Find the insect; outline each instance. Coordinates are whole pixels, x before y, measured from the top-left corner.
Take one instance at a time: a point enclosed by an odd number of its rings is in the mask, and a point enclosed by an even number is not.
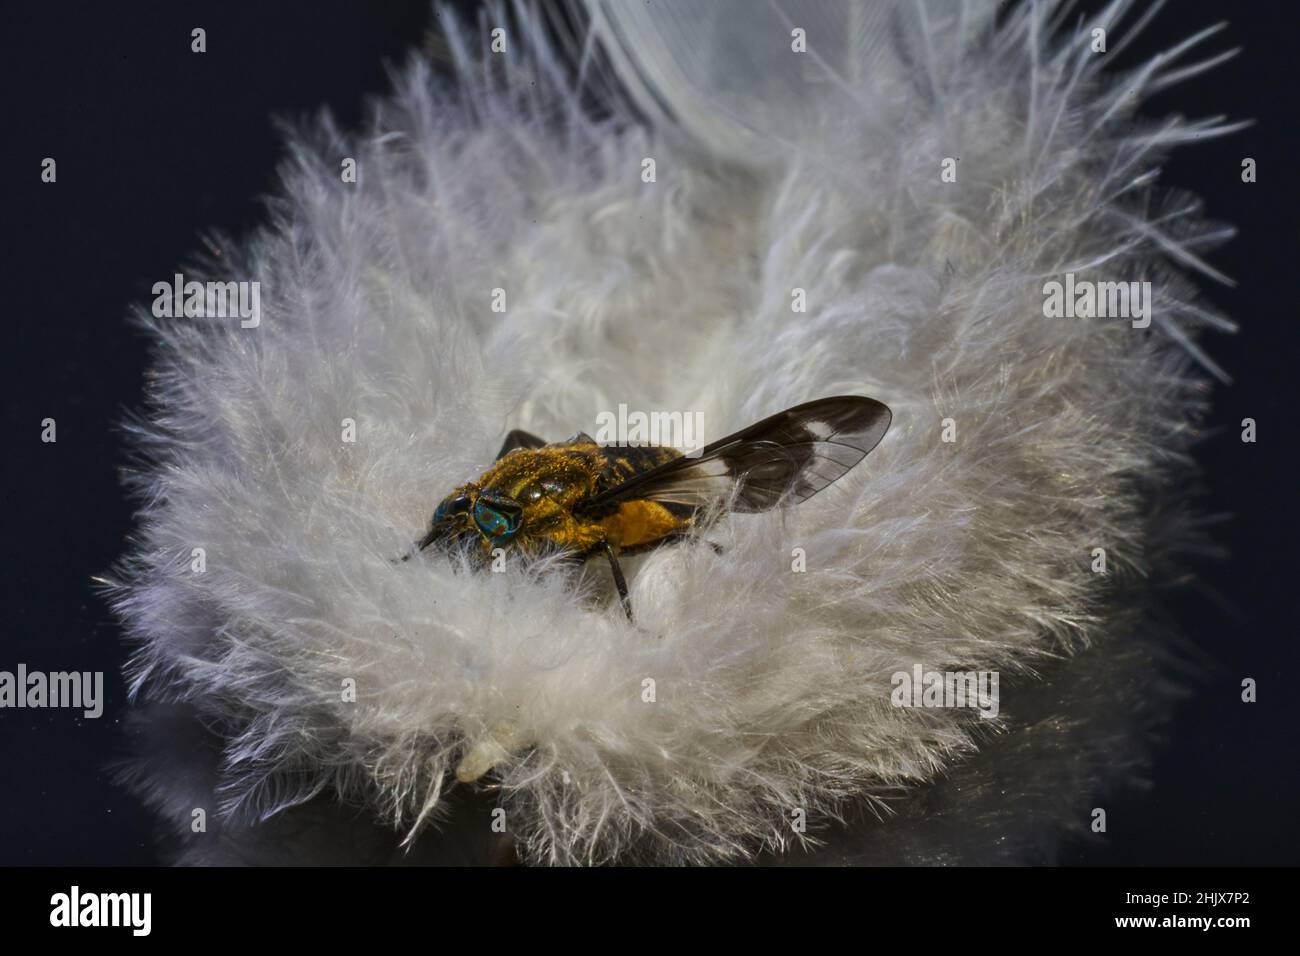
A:
[[[718,515],[720,503],[739,513],[765,512],[784,501],[802,502],[840,478],[877,446],[893,419],[889,407],[869,397],[847,396],[821,399],[790,408],[706,446],[697,456],[660,446],[602,446],[583,433],[553,444],[521,430],[510,431],[494,465],[478,478],[455,489],[435,509],[426,535],[415,545],[418,552],[437,544],[447,550],[464,549],[478,566],[487,565],[497,548],[536,553],[563,551],[582,561],[602,554],[608,561],[623,607],[632,620],[628,587],[618,558],[665,544],[688,534],[705,515]]]

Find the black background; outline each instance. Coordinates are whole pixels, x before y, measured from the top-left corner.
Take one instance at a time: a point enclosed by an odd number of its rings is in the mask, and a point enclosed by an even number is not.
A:
[[[92,721],[62,710],[0,711],[0,864],[149,864],[157,859],[150,816],[112,782],[108,764],[120,753],[122,633],[89,583],[119,556],[134,519],[117,477],[126,455],[117,424],[140,401],[147,343],[125,323],[128,303],[149,302],[151,283],[171,276],[209,227],[237,235],[258,223],[281,148],[272,115],[300,118],[326,105],[347,129],[359,123],[366,97],[386,92],[385,60],[400,64],[436,21],[425,0],[363,2],[62,2],[7,3],[0,28],[3,116],[5,373],[4,624],[0,669],[103,670],[108,700],[104,717]],[[1065,862],[1139,864],[1300,863],[1298,752],[1291,700],[1296,680],[1296,489],[1297,226],[1294,5],[1286,1],[1231,4],[1178,0],[1119,59],[1131,64],[1226,16],[1232,21],[1205,49],[1245,48],[1234,61],[1149,101],[1144,112],[1256,119],[1250,130],[1176,152],[1161,181],[1202,195],[1210,217],[1237,225],[1239,237],[1210,257],[1238,286],[1206,288],[1209,298],[1243,327],[1238,336],[1213,336],[1204,344],[1235,381],[1219,389],[1199,457],[1206,477],[1205,511],[1232,516],[1216,532],[1229,558],[1204,565],[1172,609],[1184,634],[1218,664],[1207,684],[1182,703],[1155,755],[1151,789],[1108,800],[1109,833],[1069,844]],[[1246,675],[1259,682],[1259,703],[1241,704],[1239,682]],[[40,162],[46,155],[58,160],[58,184],[40,182]],[[1239,165],[1246,155],[1258,160],[1258,183],[1242,184]],[[208,52],[190,53],[190,29],[207,29]],[[1259,422],[1256,445],[1238,440],[1245,416]],[[40,442],[40,421],[57,419],[58,443]]]

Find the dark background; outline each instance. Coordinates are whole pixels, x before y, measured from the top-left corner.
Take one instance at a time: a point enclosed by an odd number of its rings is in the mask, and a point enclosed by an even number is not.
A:
[[[0,17],[0,85],[6,141],[2,157],[5,315],[4,575],[5,634],[0,640],[0,669],[103,670],[107,704],[99,721],[65,710],[0,710],[0,864],[149,864],[157,859],[150,816],[112,782],[108,764],[121,753],[122,633],[89,583],[121,554],[134,517],[117,478],[126,455],[117,424],[140,400],[147,343],[126,325],[127,304],[149,302],[152,282],[171,276],[208,228],[238,235],[258,223],[281,147],[271,116],[300,118],[326,105],[347,129],[359,123],[365,98],[387,90],[384,62],[400,63],[436,21],[425,0],[363,2],[43,2],[9,2]],[[1237,336],[1213,336],[1204,344],[1235,382],[1219,389],[1199,454],[1208,487],[1203,510],[1232,516],[1215,534],[1230,557],[1203,565],[1172,609],[1181,631],[1215,663],[1206,684],[1181,704],[1155,754],[1150,790],[1108,798],[1109,834],[1068,844],[1065,862],[1136,864],[1300,863],[1300,787],[1291,697],[1296,671],[1296,415],[1297,300],[1296,75],[1290,0],[1235,5],[1178,0],[1119,59],[1131,65],[1229,14],[1231,25],[1204,49],[1245,48],[1235,60],[1147,103],[1146,114],[1224,115],[1257,120],[1253,129],[1176,152],[1161,181],[1202,195],[1212,218],[1237,225],[1239,237],[1210,256],[1214,265],[1238,280],[1235,288],[1206,286],[1207,296],[1243,327]],[[1239,700],[1241,677],[1257,678],[1260,702],[1247,707]],[[48,155],[58,160],[58,184],[40,183],[40,161]],[[207,29],[208,53],[190,53],[190,29]],[[40,443],[40,420],[57,419],[58,443]],[[1258,443],[1239,442],[1242,418],[1258,421]],[[1242,184],[1239,162],[1255,157],[1259,182]]]

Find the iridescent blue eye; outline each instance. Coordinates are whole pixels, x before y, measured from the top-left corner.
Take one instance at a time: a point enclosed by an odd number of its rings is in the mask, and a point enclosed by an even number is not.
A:
[[[468,511],[470,506],[470,499],[464,494],[443,501],[436,509],[432,521],[433,526],[438,526],[450,515]]]
[[[494,544],[504,543],[518,531],[521,519],[521,510],[516,503],[480,497],[474,508],[474,521],[484,535]]]

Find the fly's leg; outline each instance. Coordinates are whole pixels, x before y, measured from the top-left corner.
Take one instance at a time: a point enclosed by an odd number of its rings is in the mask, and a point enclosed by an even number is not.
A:
[[[543,447],[547,444],[545,440],[528,432],[519,429],[515,429],[508,433],[496,459],[498,461],[513,450],[520,449],[534,449]]]
[[[614,581],[629,622],[633,622],[633,615],[626,581],[614,549],[607,541],[602,543],[602,547],[609,561]]]

